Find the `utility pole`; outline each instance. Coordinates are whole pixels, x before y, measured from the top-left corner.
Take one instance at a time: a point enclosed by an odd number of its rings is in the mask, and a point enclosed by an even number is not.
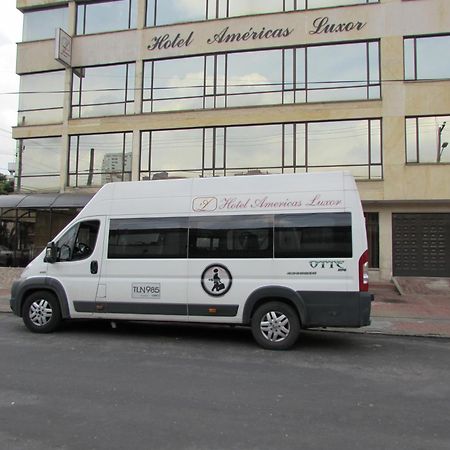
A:
[[[91,186],[92,184],[93,179],[94,163],[94,158],[95,152],[94,148],[91,148],[90,150],[89,169],[87,182],[87,186]]]

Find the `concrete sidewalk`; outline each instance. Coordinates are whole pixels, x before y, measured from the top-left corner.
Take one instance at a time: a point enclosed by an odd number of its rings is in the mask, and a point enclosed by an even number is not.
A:
[[[450,337],[450,278],[430,278],[404,277],[402,278],[394,278],[393,283],[371,283],[369,290],[375,294],[375,300],[372,305],[372,326],[357,330],[361,332],[402,335]]]
[[[396,278],[393,283],[371,283],[370,290],[375,296],[375,300],[372,304],[372,324],[368,327],[352,329],[333,329],[333,331],[340,331],[394,335],[406,335],[450,338],[450,278]],[[0,289],[0,313],[10,313],[8,289]]]

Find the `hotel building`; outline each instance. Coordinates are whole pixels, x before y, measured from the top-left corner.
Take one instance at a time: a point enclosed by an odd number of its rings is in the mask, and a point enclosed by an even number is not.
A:
[[[179,177],[235,176],[250,173],[281,173],[349,170],[357,181],[366,217],[372,279],[386,280],[393,276],[425,276],[450,277],[450,18],[450,1],[442,0],[17,0],[17,7],[24,15],[23,39],[17,50],[17,73],[21,76],[18,121],[12,132],[17,142],[16,194],[0,197],[1,219],[0,244],[14,251],[15,264],[23,264],[38,253],[59,229],[67,223],[104,182]]]

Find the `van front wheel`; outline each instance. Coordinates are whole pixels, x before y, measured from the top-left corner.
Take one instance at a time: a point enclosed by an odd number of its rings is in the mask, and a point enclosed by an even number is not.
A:
[[[251,322],[252,333],[257,343],[264,348],[274,350],[283,350],[291,348],[298,339],[300,331],[300,323],[298,315],[292,307],[281,302],[268,302],[259,307],[253,315]]]
[[[61,313],[59,303],[55,295],[47,291],[37,291],[26,298],[26,299],[23,305],[22,317],[24,323],[29,330],[39,333],[48,333],[54,331],[61,322]]]

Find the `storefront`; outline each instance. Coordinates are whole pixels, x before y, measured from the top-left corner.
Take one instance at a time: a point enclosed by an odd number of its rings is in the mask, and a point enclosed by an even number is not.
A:
[[[45,248],[46,244],[63,228],[74,218],[92,196],[84,194],[30,194],[28,195],[16,195],[0,196],[0,267],[24,267]]]

